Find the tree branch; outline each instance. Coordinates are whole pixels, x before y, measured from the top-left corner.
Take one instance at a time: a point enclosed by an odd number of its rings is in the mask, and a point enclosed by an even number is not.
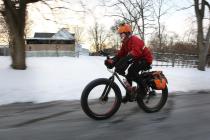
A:
[[[59,7],[50,7],[51,10],[56,9],[60,9],[69,10],[75,12],[80,12],[84,13],[86,11],[81,10],[81,11],[70,9],[67,7],[61,6],[57,6]],[[49,7],[49,6],[48,5],[48,7]]]
[[[204,1],[204,3],[209,9],[210,11],[210,4],[205,0]]]
[[[176,10],[176,11],[180,11],[189,9],[193,7],[194,6],[196,6],[194,4],[187,7],[184,7]]]
[[[34,3],[42,0],[26,0],[27,5],[29,3]]]

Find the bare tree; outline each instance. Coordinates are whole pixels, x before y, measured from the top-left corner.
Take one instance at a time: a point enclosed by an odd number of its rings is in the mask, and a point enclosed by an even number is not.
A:
[[[182,41],[185,42],[191,43],[196,41],[197,30],[195,22],[195,18],[194,20],[195,17],[191,17],[188,19],[190,23],[188,26],[188,27],[184,33]]]
[[[83,42],[83,40],[84,36],[83,38],[84,32],[84,28],[77,26],[73,26],[72,29],[73,27],[72,31],[73,31],[75,35],[75,39],[78,44]]]
[[[154,0],[153,3],[154,15],[157,22],[157,29],[156,27],[157,31],[158,44],[158,48],[160,48],[161,49],[163,41],[163,33],[165,30],[165,26],[163,26],[161,22],[161,18],[165,15],[166,15],[169,9],[163,9],[164,5],[166,2],[165,0]]]
[[[119,36],[120,35],[116,35],[117,30],[119,26],[122,21],[120,20],[116,20],[113,26],[111,26],[110,31],[111,29],[110,38],[109,36],[110,44],[112,42],[113,43],[112,47],[115,49],[119,49],[121,41],[119,40],[121,40]]]
[[[152,11],[152,0],[116,0],[116,2],[108,7],[116,7],[116,14],[111,14],[111,16],[115,16],[120,18],[133,25],[133,30],[135,31],[136,29],[138,33],[143,40],[145,40],[145,36],[146,32],[144,31],[148,28],[152,28],[150,27],[154,25],[151,23],[153,20],[151,15],[152,15],[151,9]]]
[[[24,35],[26,16],[26,12],[27,4],[39,1],[40,0],[2,0],[1,11],[0,11],[3,16],[6,23],[9,34],[9,42],[11,51],[10,51],[12,59],[12,68],[17,69],[26,69],[25,58],[25,48]]]
[[[168,37],[165,25],[161,25],[159,28],[161,29],[159,31],[158,27],[154,29],[157,29],[153,31],[155,32],[151,35],[151,36],[149,40],[149,44],[152,45],[153,50],[156,51],[160,51],[164,49],[164,47],[168,46],[167,45],[168,39]],[[160,31],[162,32],[159,32]]]
[[[207,57],[208,52],[210,44],[210,23],[208,26],[207,32],[205,36],[204,33],[204,27],[203,23],[205,15],[205,7],[207,7],[210,11],[210,3],[205,0],[194,0],[195,11],[197,22],[197,42],[199,49],[199,62],[198,69],[204,71],[205,71],[205,69]]]
[[[90,35],[92,41],[93,39],[93,46],[96,52],[98,52],[102,50],[103,50],[105,41],[108,39],[108,35],[105,31],[103,26],[101,25],[96,21],[93,27],[92,28],[91,27],[89,31]]]
[[[92,43],[92,48],[93,46],[94,51],[98,52],[104,49],[106,45],[105,44],[106,40],[108,40],[108,34],[103,25],[99,23],[99,19],[100,19],[102,15],[98,16],[97,10],[98,10],[100,1],[99,3],[96,2],[96,6],[95,4],[94,7],[89,5],[89,0],[80,0],[80,5],[82,8],[81,12],[83,11],[84,16],[89,15],[90,19],[90,23],[89,25],[87,24],[84,26],[89,26],[88,32],[89,38]],[[94,23],[91,23],[92,22]]]

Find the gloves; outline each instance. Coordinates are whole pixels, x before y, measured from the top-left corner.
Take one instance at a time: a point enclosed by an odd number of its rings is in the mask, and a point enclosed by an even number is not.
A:
[[[115,67],[116,67],[116,72],[117,72],[122,75],[126,74],[125,73],[125,71],[128,67],[130,63],[131,64],[133,62],[134,58],[133,56],[129,54],[129,55],[126,56],[120,59],[117,63]]]
[[[114,61],[111,59],[106,59],[105,62],[104,62],[107,67],[107,68],[112,69],[114,66]]]
[[[119,59],[115,56],[116,57],[110,58],[105,60],[104,63],[107,67],[107,68],[112,69],[115,65],[118,60]]]

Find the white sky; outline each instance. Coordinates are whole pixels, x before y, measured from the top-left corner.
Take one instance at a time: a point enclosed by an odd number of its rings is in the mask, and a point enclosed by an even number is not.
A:
[[[108,24],[106,23],[110,24],[107,26],[110,26],[113,21],[110,18],[103,16],[105,12],[105,9],[95,5],[97,3],[88,3],[87,8],[88,9],[90,9],[90,11],[85,12],[87,13],[79,12],[74,12],[71,10],[59,9],[59,12],[55,12],[55,16],[53,16],[52,16],[51,12],[47,6],[39,3],[36,3],[29,6],[29,11],[30,19],[33,20],[34,24],[33,32],[36,31],[57,31],[59,27],[60,28],[61,28],[67,25],[75,26],[77,25],[81,26],[85,26],[87,28],[94,23],[94,19],[93,16],[101,23]],[[81,11],[84,9],[77,3],[73,3],[75,4],[69,5],[69,8],[75,10]],[[59,21],[58,22],[58,24],[52,21],[44,21],[42,15],[46,15],[44,17],[50,18],[53,20]],[[91,0],[94,1],[98,1],[96,0]],[[59,16],[56,17],[56,14],[57,15]]]
[[[85,26],[90,25],[94,22],[93,18],[93,14],[95,16],[100,23],[102,23],[107,26],[107,28],[111,26],[114,22],[114,17],[111,17],[103,16],[110,12],[109,8],[106,9],[100,6],[96,6],[101,1],[95,0],[90,0],[85,2],[87,2],[87,4],[86,8],[90,9],[93,13],[88,12],[84,13],[77,13],[73,12],[70,10],[59,10],[61,11],[60,16],[61,17],[53,20],[56,20],[60,23],[74,25]],[[170,8],[169,12],[168,13],[164,18],[163,16],[163,23],[165,23],[169,31],[174,31],[178,33],[182,34],[185,29],[189,26],[189,21],[186,20],[195,13],[193,7],[189,10],[184,10],[177,12],[175,12],[176,9],[180,9],[183,6],[189,6],[191,3],[187,0],[171,0],[170,2],[166,1],[167,2],[166,9]],[[66,25],[55,25],[57,24],[51,21],[43,21],[43,18],[42,14],[44,14],[46,18],[47,17],[51,17],[52,19],[55,18],[50,14],[51,12],[49,9],[46,5],[42,5],[39,3],[34,3],[36,4],[32,4],[29,8],[29,15],[32,20],[33,20],[34,24],[32,32],[39,31],[50,32],[54,32],[58,30],[58,28],[61,28]],[[73,0],[75,1],[71,1],[72,5],[67,7],[74,9],[72,10],[82,10],[82,9],[81,5],[77,2],[80,0]],[[38,13],[37,8],[41,10]]]
[[[196,19],[195,18],[191,18],[195,16],[194,11],[194,7],[188,8],[190,9],[175,11],[182,8],[183,7],[188,7],[193,3],[186,0],[172,0],[174,6],[172,11],[170,12],[171,14],[166,15],[164,20],[166,24],[166,25],[169,30],[174,31],[178,34],[183,34],[186,30],[190,28],[192,21]]]
[[[74,26],[78,25],[87,29],[94,23],[94,19],[93,17],[94,15],[99,23],[105,24],[105,28],[109,29],[116,19],[116,17],[112,17],[104,16],[106,14],[110,12],[110,9],[106,9],[100,6],[95,6],[101,1],[99,0],[86,0],[87,4],[86,8],[90,9],[92,12],[81,13],[77,13],[73,12],[70,10],[61,10],[60,8],[60,13],[62,13],[62,16],[56,18],[52,16],[51,12],[47,6],[45,5],[41,5],[40,3],[36,3],[29,6],[29,16],[31,20],[33,20],[32,33],[29,37],[33,36],[34,32],[57,32],[60,28],[67,27],[67,25]],[[194,10],[193,7],[187,10],[182,10],[177,12],[176,10],[181,8],[184,7],[182,6],[187,7],[192,4],[192,1],[188,0],[173,0],[169,1],[165,1],[168,3],[165,6],[166,9],[170,8],[167,15],[165,15],[162,19],[162,24],[163,22],[166,26],[166,30],[169,32],[174,32],[180,35],[181,37],[185,32],[185,31],[190,29],[192,21],[191,16],[192,18],[194,14]],[[74,10],[82,10],[82,9],[81,5],[77,2],[80,0],[75,0],[70,2],[73,3],[68,7]],[[48,18],[54,19],[55,20],[59,22],[60,24],[50,21],[43,20],[43,15]],[[56,6],[62,6],[62,4],[58,5]]]
[[[81,96],[82,91],[87,83],[97,78],[107,78],[111,76],[111,73],[109,73],[104,65],[105,57],[87,56],[80,56],[79,58],[69,57],[28,57],[26,63],[27,61],[27,70],[14,70],[10,68],[11,61],[11,57],[6,57],[0,56],[0,92],[0,105],[5,104],[17,102],[44,102],[58,100],[79,100]],[[153,70],[162,70],[168,79],[169,94],[180,94],[179,91],[204,90],[210,90],[209,80],[210,78],[210,70],[209,68],[204,71],[199,71],[195,68],[176,68],[168,67],[170,68],[160,67],[153,67],[152,71]],[[125,94],[125,90],[121,88],[123,96]]]

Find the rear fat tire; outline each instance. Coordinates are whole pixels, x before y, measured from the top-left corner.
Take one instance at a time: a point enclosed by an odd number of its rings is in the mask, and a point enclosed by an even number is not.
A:
[[[105,78],[100,78],[95,80],[94,80],[87,85],[84,89],[81,96],[81,106],[83,110],[86,114],[87,115],[91,118],[97,120],[102,120],[107,119],[114,115],[118,110],[121,104],[122,97],[121,92],[119,88],[116,83],[113,82],[113,84],[111,86],[115,94],[116,99],[115,102],[114,106],[112,108],[108,113],[100,115],[95,113],[89,108],[88,101],[88,97],[91,91],[91,90],[100,85],[108,85],[110,82],[110,80]]]
[[[152,108],[146,107],[148,106],[144,103],[143,98],[145,97],[141,95],[143,94],[139,94],[137,98],[137,102],[140,108],[142,108],[145,112],[150,113],[158,112],[161,108],[162,110],[162,108],[165,104],[167,100],[168,96],[168,88],[167,87],[163,90],[162,91],[162,97],[160,102],[156,107]]]

